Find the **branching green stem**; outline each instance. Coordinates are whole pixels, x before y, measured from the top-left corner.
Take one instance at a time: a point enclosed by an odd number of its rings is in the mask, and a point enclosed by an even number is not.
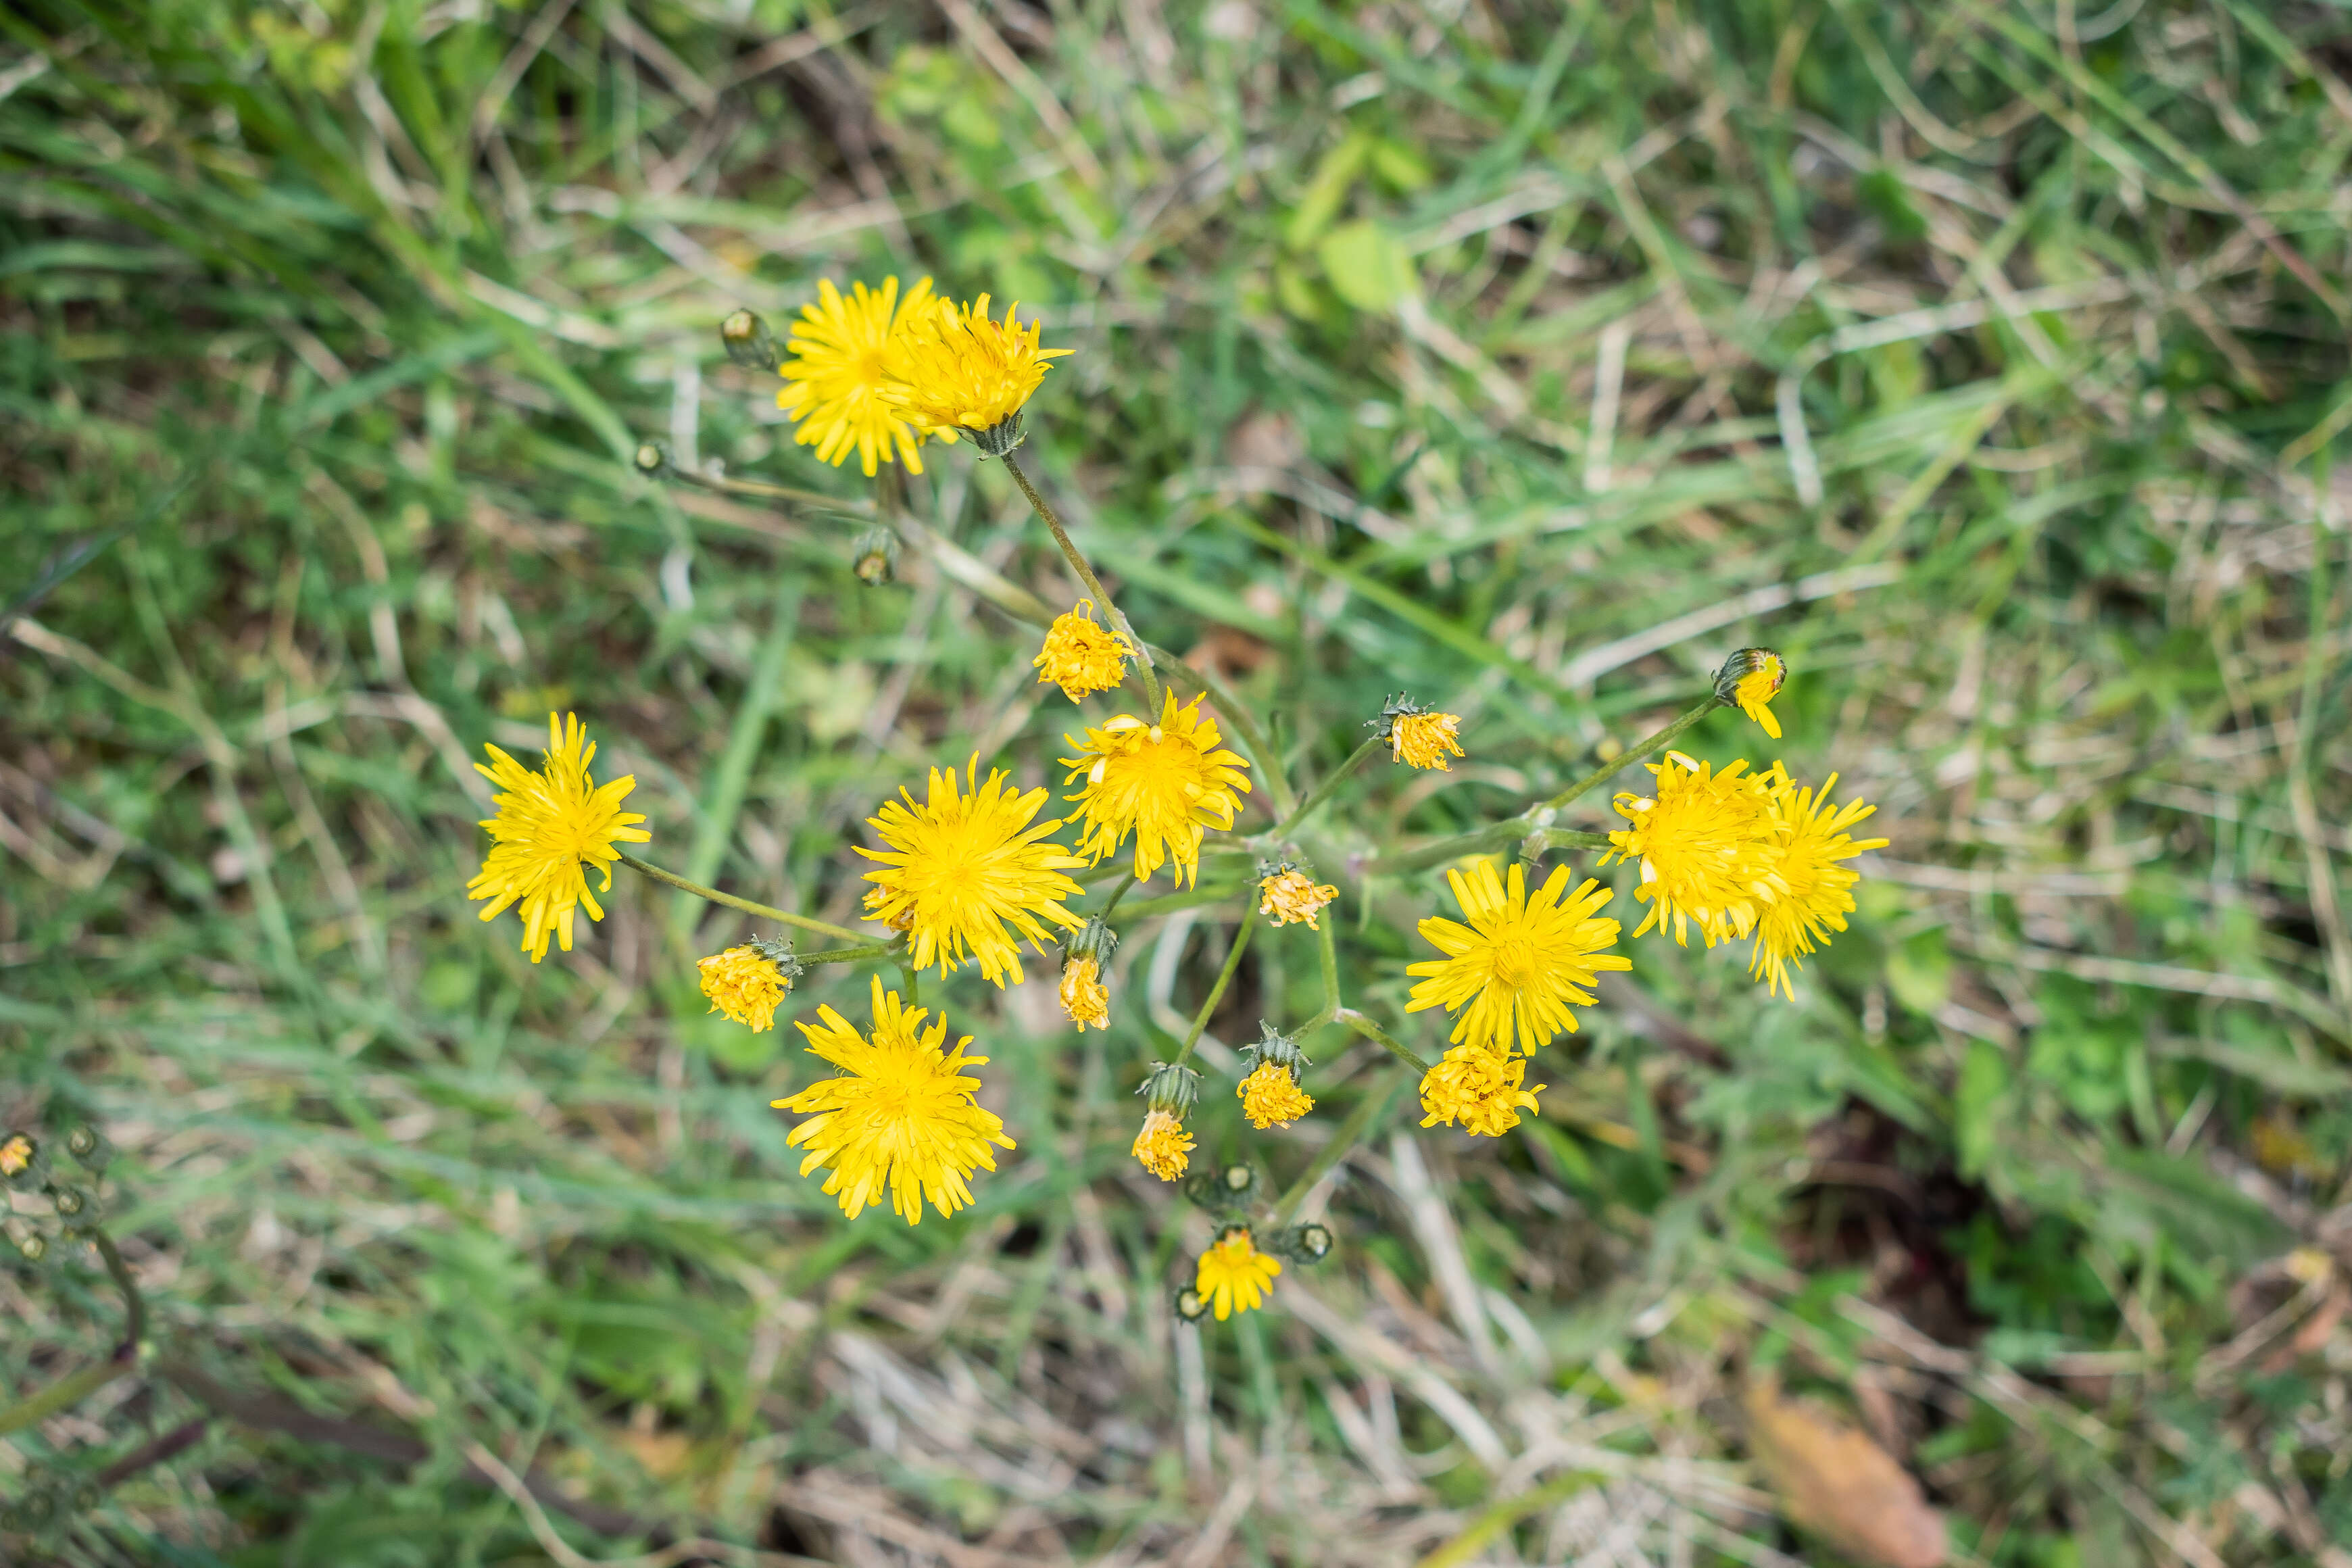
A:
[[[1000,459],[1053,536],[1068,563],[1132,648],[1139,665],[1155,720],[1161,704],[1160,687],[1152,668],[1152,655],[1099,581],[1093,569],[1073,542],[1060,518],[1009,452]]]
[[[108,1359],[81,1368],[10,1406],[0,1408],[0,1434],[20,1430],[72,1407],[103,1386],[138,1369],[146,1323],[143,1298],[113,1241],[100,1230],[92,1238],[110,1276],[123,1297],[125,1314],[124,1333]]]
[[[1221,1001],[1237,970],[1256,926],[1257,911],[1253,907],[1245,913],[1223,967],[1208,995],[1193,1019],[1185,1040],[1174,1061],[1177,1066],[1184,1065],[1193,1051],[1209,1018]]]
[[[654,879],[728,908],[855,943],[866,942],[863,933],[729,894],[691,880],[622,852],[617,855],[620,862]]]

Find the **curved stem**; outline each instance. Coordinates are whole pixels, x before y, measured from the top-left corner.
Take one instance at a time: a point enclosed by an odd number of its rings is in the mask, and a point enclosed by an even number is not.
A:
[[[1318,783],[1309,794],[1267,837],[1278,839],[1295,830],[1300,822],[1326,801],[1342,783],[1360,768],[1384,742],[1377,734],[1362,742],[1339,767]]]
[[[1176,1066],[1185,1065],[1205,1028],[1206,1022],[1221,1001],[1237,969],[1255,928],[1258,917],[1254,906],[1245,914],[1220,973],[1192,1024],[1186,1038],[1178,1055],[1173,1059]]]
[[[867,939],[860,932],[719,891],[621,852],[617,854],[620,862],[654,879],[725,907],[856,943],[862,943]]]
[[[1160,706],[1160,688],[1152,668],[1152,656],[1069,536],[1064,524],[1009,451],[1000,459],[1042,521],[1046,524],[1062,552],[1097,602],[1115,622],[1118,631],[1131,646],[1139,661],[1155,716]]]
[[[1360,1142],[1410,1079],[1405,1072],[1391,1074],[1385,1085],[1367,1092],[1307,1166],[1278,1201],[1271,1221],[1275,1229],[1287,1226],[1312,1187]]]
[[[788,501],[813,509],[827,510],[863,517],[874,514],[873,504],[782,485],[737,479],[709,476],[673,467],[669,471],[672,477],[694,487],[717,493],[750,498]]]
[[[1279,755],[1244,703],[1218,676],[1204,668],[1188,665],[1174,653],[1155,645],[1146,645],[1155,659],[1171,670],[1182,668],[1192,679],[1198,681],[1251,752],[1266,784],[1269,798],[1278,815],[1288,816],[1293,808],[1294,796]]]
[[[1618,772],[1667,747],[1717,709],[1727,704],[1711,693],[1705,700],[1617,757],[1603,763],[1600,767],[1545,803],[1544,809],[1555,810],[1572,802],[1612,778]]]
[[[1128,891],[1137,885],[1139,879],[1131,864],[1126,876],[1111,895],[1097,915],[1107,922]]]

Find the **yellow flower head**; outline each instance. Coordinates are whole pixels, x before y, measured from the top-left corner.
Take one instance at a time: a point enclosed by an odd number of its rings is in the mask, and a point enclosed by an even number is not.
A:
[[[1859,879],[1857,873],[1837,863],[1889,843],[1885,837],[1854,841],[1846,831],[1874,813],[1876,807],[1857,801],[1834,808],[1828,799],[1838,777],[1833,773],[1817,793],[1810,788],[1784,790],[1773,797],[1771,814],[1780,839],[1775,868],[1779,883],[1771,901],[1763,906],[1756,924],[1749,969],[1752,977],[1765,978],[1769,994],[1776,990],[1794,998],[1788,969],[1828,942],[1828,931],[1845,931],[1844,914],[1856,908],[1850,890]]]
[[[915,323],[915,330],[894,345],[888,396],[895,409],[919,429],[946,441],[955,441],[959,431],[990,431],[1015,416],[1040,384],[1051,359],[1070,354],[1070,349],[1042,350],[1037,323],[1024,328],[1016,322],[1017,303],[1007,307],[1002,322],[989,319],[990,295],[982,294],[971,304],[934,301]]]
[[[1777,652],[1763,648],[1746,648],[1735,653],[1720,670],[1717,679],[1717,699],[1736,705],[1772,739],[1780,740],[1783,731],[1769,705],[1783,686],[1788,671],[1786,662]]]
[[[0,1141],[0,1178],[13,1178],[30,1169],[37,1153],[37,1146],[29,1137],[17,1131]]]
[[[635,826],[646,818],[618,810],[635,785],[633,775],[594,786],[588,773],[595,750],[575,716],[550,714],[550,742],[541,771],[528,770],[495,745],[484,746],[494,763],[475,768],[506,793],[493,797],[498,815],[480,823],[494,842],[478,875],[467,883],[468,899],[493,900],[479,917],[488,921],[520,901],[526,927],[521,948],[541,963],[552,934],[565,952],[572,951],[575,909],[584,905],[592,920],[602,920],[604,911],[588,889],[586,873],[591,865],[603,872],[604,889],[609,890],[619,842],[647,842],[651,835]]]
[[[1498,1137],[1517,1125],[1519,1109],[1538,1110],[1536,1095],[1549,1086],[1538,1084],[1532,1090],[1521,1088],[1526,1066],[1525,1059],[1473,1044],[1454,1046],[1425,1073],[1419,1089],[1425,1117],[1423,1127],[1458,1122],[1473,1135]]]
[[[1014,1149],[998,1117],[972,1102],[979,1080],[961,1072],[990,1058],[963,1055],[969,1036],[947,1051],[944,1018],[924,1033],[925,1008],[906,1009],[877,976],[870,982],[874,1027],[869,1040],[828,1005],[820,1008],[820,1027],[795,1023],[810,1041],[809,1050],[844,1071],[772,1105],[812,1116],[792,1129],[787,1146],[807,1148],[799,1173],[830,1166],[831,1173],[823,1188],[853,1220],[868,1204],[879,1204],[887,1185],[892,1207],[910,1225],[919,1224],[925,1200],[944,1216],[972,1202],[966,1179],[974,1169],[995,1170],[992,1145]]]
[[[1618,939],[1619,921],[1597,916],[1614,895],[1589,878],[1562,901],[1570,871],[1558,867],[1531,898],[1526,892],[1524,867],[1515,862],[1508,868],[1507,888],[1490,860],[1481,859],[1465,874],[1449,870],[1448,880],[1469,924],[1433,916],[1418,923],[1419,932],[1446,956],[1410,965],[1407,973],[1426,977],[1412,989],[1407,1012],[1440,1007],[1461,1013],[1449,1039],[1510,1052],[1515,1038],[1529,1054],[1564,1030],[1579,1027],[1570,1004],[1591,1005],[1596,973],[1632,968],[1630,959],[1603,952]]]
[[[1615,796],[1615,808],[1632,826],[1610,835],[1613,848],[1601,859],[1642,860],[1635,898],[1652,907],[1634,936],[1670,927],[1678,944],[1686,945],[1686,926],[1696,924],[1707,945],[1751,932],[1760,906],[1776,893],[1779,834],[1772,816],[1772,798],[1788,782],[1778,771],[1748,775],[1746,761],[1736,761],[1718,772],[1677,752],[1662,763],[1648,765],[1656,781],[1656,796],[1645,799],[1623,792]]]
[[[1100,728],[1087,728],[1085,742],[1065,735],[1081,755],[1061,760],[1071,770],[1064,783],[1086,779],[1084,789],[1063,798],[1076,802],[1087,827],[1076,848],[1097,863],[1118,850],[1131,831],[1135,837],[1134,868],[1139,879],[1148,878],[1167,861],[1174,861],[1178,884],[1197,879],[1198,858],[1206,826],[1230,829],[1250,784],[1241,771],[1249,764],[1236,753],[1219,749],[1221,735],[1214,721],[1200,715],[1201,696],[1181,709],[1171,689],[1166,693],[1160,722],[1148,727],[1131,715],[1118,714]]]
[[[976,755],[962,781],[950,770],[930,770],[928,803],[919,807],[905,789],[866,821],[888,847],[884,851],[857,850],[884,868],[866,874],[876,886],[865,898],[866,916],[897,929],[901,919],[908,921],[911,961],[919,970],[936,963],[942,973],[956,971],[970,950],[985,977],[1000,986],[1024,979],[1016,940],[1005,924],[1042,950],[1050,933],[1044,921],[1074,930],[1084,923],[1060,901],[1083,891],[1062,869],[1082,863],[1045,837],[1061,826],[1059,818],[1031,826],[1048,795],[1043,787],[1020,795],[1007,789],[1002,770],[974,788]]]
[[[1227,1227],[1199,1258],[1196,1270],[1196,1290],[1210,1300],[1219,1321],[1226,1321],[1234,1310],[1251,1310],[1261,1307],[1275,1278],[1282,1272],[1281,1261],[1256,1249],[1249,1227],[1234,1226]]]
[[[846,300],[829,279],[819,280],[819,302],[803,306],[787,342],[793,354],[779,370],[787,384],[778,395],[778,406],[796,420],[795,443],[814,446],[819,459],[838,467],[855,449],[866,477],[877,475],[878,462],[897,459],[914,474],[923,472],[918,451],[924,436],[885,397],[893,356],[919,321],[937,305],[929,278],[919,280],[900,301],[895,275],[877,292],[856,281]]]
[[[1239,1083],[1236,1091],[1246,1117],[1258,1131],[1273,1126],[1287,1128],[1291,1122],[1311,1111],[1316,1101],[1299,1087],[1294,1069],[1273,1061],[1263,1061]]]
[[[1447,757],[1465,755],[1455,738],[1460,721],[1457,716],[1439,711],[1399,714],[1392,721],[1389,737],[1392,749],[1392,761],[1402,761],[1415,768],[1451,771]]]
[[[1122,682],[1128,649],[1119,637],[1093,620],[1094,606],[1091,599],[1082,599],[1074,610],[1056,617],[1049,628],[1041,651],[1032,664],[1040,670],[1039,684],[1057,684],[1073,703],[1092,692],[1115,689]]]
[[[759,1033],[772,1028],[776,1009],[791,990],[793,975],[758,945],[745,944],[698,961],[701,993],[713,1003],[709,1011],[719,1012]]]
[[[1163,1181],[1172,1181],[1185,1174],[1193,1142],[1176,1115],[1168,1110],[1155,1108],[1149,1110],[1129,1152],[1150,1173]]]
[[[1304,922],[1312,930],[1320,930],[1318,921],[1318,911],[1336,899],[1338,890],[1335,885],[1316,885],[1311,879],[1286,864],[1261,879],[1261,914],[1269,918],[1275,926]]]
[[[1063,968],[1059,989],[1061,1004],[1081,1034],[1088,1026],[1108,1029],[1108,986],[1100,980],[1098,962],[1091,955],[1077,955],[1067,961]]]

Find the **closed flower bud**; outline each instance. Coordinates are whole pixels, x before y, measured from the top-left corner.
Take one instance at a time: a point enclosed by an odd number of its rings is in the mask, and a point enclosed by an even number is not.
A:
[[[762,318],[748,309],[739,309],[723,318],[719,328],[722,344],[730,361],[745,368],[775,372],[781,365],[781,355]]]
[[[1781,738],[1782,731],[1769,705],[1783,686],[1789,669],[1782,657],[1769,648],[1752,647],[1736,651],[1717,672],[1716,693],[1718,701],[1738,707],[1776,741]]]

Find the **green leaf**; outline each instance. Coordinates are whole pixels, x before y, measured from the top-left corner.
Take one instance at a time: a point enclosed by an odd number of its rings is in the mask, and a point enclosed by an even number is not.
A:
[[[2006,1055],[1990,1041],[1975,1040],[1969,1044],[1961,1067],[1955,1095],[1955,1132],[1959,1173],[1971,1180],[1981,1175],[1994,1147],[1999,1129],[1999,1111],[2011,1080]]]
[[[1417,282],[1411,255],[1392,235],[1368,220],[1357,220],[1331,231],[1317,247],[1317,255],[1334,290],[1350,305],[1365,312],[1383,312],[1391,309]]]

